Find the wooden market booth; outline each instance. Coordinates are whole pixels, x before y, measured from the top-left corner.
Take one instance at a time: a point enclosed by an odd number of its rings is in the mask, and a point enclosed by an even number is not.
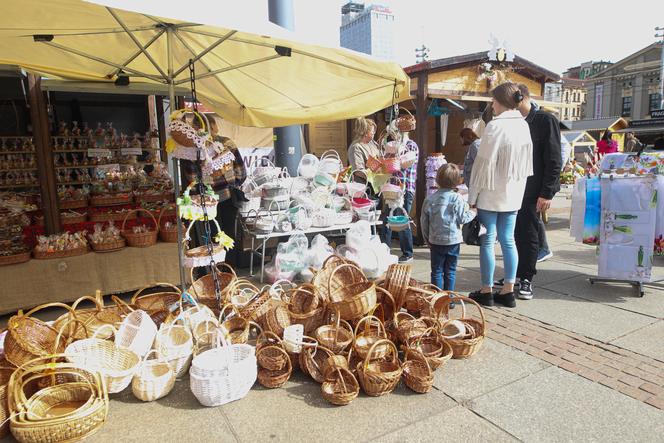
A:
[[[542,100],[546,83],[559,81],[560,76],[521,57],[513,55],[506,55],[504,50],[499,50],[495,58],[503,61],[490,60],[488,52],[482,52],[424,62],[405,68],[406,73],[411,77],[411,95],[414,99],[412,103],[417,117],[417,126],[416,133],[411,135],[420,147],[421,160],[418,166],[418,177],[424,177],[426,156],[436,152],[442,152],[448,161],[462,165],[467,149],[462,144],[458,133],[465,127],[473,127],[480,137],[484,126],[482,115],[491,102],[491,90],[496,86],[506,81],[526,84],[530,91],[532,99],[547,109],[559,109],[566,104]],[[418,180],[416,202],[418,220],[421,206],[426,194],[425,180]]]

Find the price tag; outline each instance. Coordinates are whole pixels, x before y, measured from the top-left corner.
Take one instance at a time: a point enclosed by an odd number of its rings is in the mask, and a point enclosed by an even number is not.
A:
[[[88,157],[92,157],[103,158],[101,157],[111,158],[113,155],[111,151],[112,150],[100,148],[91,148],[87,150],[87,155]]]
[[[127,148],[121,148],[120,153],[121,151],[121,155],[142,155],[143,153],[142,148],[139,148],[129,147]]]

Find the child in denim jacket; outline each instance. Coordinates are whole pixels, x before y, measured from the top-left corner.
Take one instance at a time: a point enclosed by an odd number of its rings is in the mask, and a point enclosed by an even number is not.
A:
[[[431,283],[440,288],[451,291],[455,290],[455,274],[462,238],[461,225],[469,222],[475,218],[476,214],[463,199],[456,189],[461,182],[461,175],[458,167],[453,164],[446,164],[441,166],[437,172],[436,180],[439,190],[425,199],[422,210],[420,224],[423,236],[430,248],[431,264]]]

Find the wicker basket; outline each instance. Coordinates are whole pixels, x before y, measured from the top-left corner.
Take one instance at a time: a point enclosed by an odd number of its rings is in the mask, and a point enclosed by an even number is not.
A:
[[[402,365],[403,375],[404,382],[408,388],[418,393],[427,393],[432,389],[434,381],[433,373],[428,363],[428,359],[421,353],[408,348],[405,350],[404,361]],[[408,359],[412,356],[414,357],[412,360]]]
[[[40,310],[51,307],[58,307],[66,309],[75,318],[74,310],[68,305],[60,303],[47,303],[36,307],[24,314],[21,310],[8,320],[6,336],[4,342],[4,350],[5,358],[12,364],[18,367],[38,357],[43,357],[64,351],[64,345],[59,342],[59,333],[54,327],[38,319],[30,316]]]
[[[30,250],[22,253],[11,255],[4,255],[0,256],[0,266],[4,266],[23,263],[29,261],[31,257]]]
[[[337,255],[331,255],[324,262],[320,270],[317,271],[312,280],[312,284],[318,297],[325,302],[334,301],[341,301],[341,299],[335,299],[331,298],[332,294],[337,294],[338,289],[351,282],[359,281],[364,277],[360,269],[346,267],[341,269],[340,272],[333,273],[337,267],[350,262]],[[332,292],[330,295],[330,288]]]
[[[412,269],[411,265],[407,264],[394,264],[389,266],[385,276],[385,289],[392,294],[395,300],[398,310],[402,308],[404,304],[407,290],[410,282]]]
[[[247,344],[249,337],[250,321],[240,316],[236,307],[231,304],[226,304],[221,310],[219,320],[221,331],[227,341],[228,341],[232,344]],[[228,308],[235,313],[232,317],[222,321]]]
[[[77,213],[75,214],[67,212],[61,212],[60,217],[61,223],[62,225],[69,224],[78,224],[83,223],[87,221],[87,213]],[[64,215],[66,214],[73,214],[71,215]]]
[[[138,290],[132,297],[130,303],[133,308],[143,310],[147,312],[158,327],[171,315],[177,316],[178,312],[178,304],[181,298],[180,289],[176,286],[169,283],[155,283]],[[159,286],[167,287],[173,290],[141,295],[145,290]]]
[[[304,328],[304,334],[308,335],[313,334],[315,330],[323,324],[325,313],[325,307],[323,303],[316,294],[315,287],[309,284],[304,284],[287,292],[288,302],[288,310],[291,324],[301,324]]]
[[[88,198],[83,198],[81,199],[72,199],[60,200],[58,205],[60,209],[76,209],[81,208],[88,207]]]
[[[52,326],[59,331],[68,323],[74,320],[78,321],[75,328],[70,329],[67,334],[72,339],[77,340],[89,338],[88,334],[94,334],[101,327],[109,324],[115,327],[119,325],[122,321],[121,310],[117,307],[105,307],[103,301],[100,291],[96,291],[95,297],[85,296],[78,299],[71,306],[73,313],[68,313],[61,316],[55,320]],[[85,301],[90,301],[94,303],[95,307],[90,309],[78,309],[79,304]],[[104,339],[109,339],[113,336],[113,332],[106,329],[97,337]]]
[[[363,362],[357,365],[357,370],[358,378],[364,392],[370,396],[380,396],[390,393],[395,389],[399,382],[402,374],[402,370],[398,358],[398,352],[394,344],[388,340],[380,340],[375,342]],[[386,344],[390,347],[389,359],[374,360],[373,353],[374,349],[382,346]]]
[[[322,383],[324,380],[324,365],[327,359],[335,355],[332,351],[322,346],[314,345],[316,346],[304,346],[299,357],[300,368],[304,374],[309,375],[312,379],[318,383]]]
[[[353,348],[360,358],[365,358],[375,342],[387,338],[387,336],[384,325],[377,317],[370,315],[363,318],[357,322],[354,333],[354,337]],[[383,358],[389,351],[389,346],[385,344],[374,350],[374,358]],[[360,329],[364,323],[364,330]]]
[[[175,373],[171,367],[156,350],[152,350],[145,355],[140,367],[137,371],[132,380],[132,391],[135,397],[145,402],[154,401],[164,397],[170,393],[174,386],[176,378]],[[157,355],[157,359],[148,360],[148,357],[153,353]]]
[[[165,228],[162,224],[162,218],[165,213],[172,213],[177,215],[176,209],[176,205],[169,205],[168,207],[164,207],[159,213],[157,223],[159,227],[159,239],[163,242],[174,243],[178,243],[178,238],[177,219],[175,224],[172,224],[169,228]]]
[[[486,323],[484,313],[482,307],[476,302],[469,298],[461,296],[449,297],[451,296],[445,296],[440,299],[449,306],[450,302],[471,303],[479,310],[480,320],[470,317],[466,317],[465,313],[465,309],[461,309],[464,312],[459,320],[471,327],[467,329],[472,331],[471,335],[447,339],[447,340],[453,351],[453,359],[469,358],[479,351],[484,341],[486,334]],[[445,328],[445,322],[441,327]]]
[[[406,111],[408,115],[401,116],[396,119],[396,126],[399,131],[404,132],[408,132],[416,130],[416,119],[407,108],[401,108]]]
[[[10,421],[10,429],[15,438],[20,442],[43,443],[79,441],[96,433],[105,422],[108,411],[108,394],[101,376],[98,372],[81,366],[63,362],[55,362],[55,358],[61,355],[54,355],[44,359],[34,360],[15,371],[10,380],[8,388],[8,402],[9,410],[14,412]],[[58,383],[35,391],[31,387],[34,381],[39,379],[55,381]],[[26,397],[26,390],[35,392]]]
[[[257,362],[260,367],[270,370],[277,371],[284,369],[287,365],[289,357],[273,348],[278,347],[283,347],[283,344],[279,336],[269,331],[264,331],[258,338],[256,344],[257,358]],[[270,348],[269,351],[258,353],[260,349],[266,346]]]
[[[320,344],[334,353],[338,354],[344,351],[349,346],[350,346],[354,339],[353,330],[349,323],[342,319],[338,313],[336,315],[336,324],[332,325],[325,325],[320,327],[316,330],[315,337]]]
[[[124,205],[132,203],[132,195],[129,193],[121,193],[117,194],[106,194],[92,195],[90,199],[90,206],[109,206]]]
[[[344,263],[333,270],[328,281],[328,290],[331,300],[340,300],[329,304],[329,310],[338,311],[342,319],[347,320],[353,320],[358,319],[370,312],[376,305],[377,296],[375,283],[368,281],[364,276],[360,281],[352,282],[348,281],[342,286],[333,290],[334,277],[337,272],[345,268],[350,268],[362,272],[356,265],[348,263]]]
[[[43,251],[39,251],[36,249],[33,250],[33,257],[36,259],[59,259],[72,257],[76,256],[83,255],[89,252],[88,245],[82,247],[70,249],[62,251],[55,251],[51,252]]]
[[[115,336],[115,344],[119,347],[125,348],[134,352],[141,357],[145,356],[152,347],[154,341],[157,333],[157,326],[146,311],[140,310],[136,310],[125,316]]]
[[[120,348],[112,342],[96,338],[93,334],[93,338],[85,339],[74,342],[67,346],[65,353],[67,360],[73,363],[89,369],[99,371],[103,377],[109,393],[117,393],[123,391],[131,382],[133,376],[141,361],[139,356],[134,352],[128,349]]]
[[[193,359],[190,374],[190,384],[192,392],[201,404],[205,406],[219,406],[243,398],[247,394],[257,379],[257,362],[254,347],[245,344],[221,346],[223,338],[219,334],[217,347],[201,353]]]
[[[175,324],[175,322],[166,326],[162,325],[155,338],[155,343],[154,347],[158,353],[169,365],[172,369],[176,377],[179,378],[185,375],[191,361],[194,347],[192,333],[184,326]]]
[[[135,247],[146,247],[153,246],[157,241],[159,228],[156,220],[150,212],[142,209],[134,209],[127,214],[124,219],[121,228],[121,232],[127,241],[128,246]],[[141,211],[147,213],[153,221],[155,225],[155,230],[142,233],[135,233],[130,230],[125,230],[126,222],[130,213],[136,212],[137,213]]]
[[[4,367],[0,367],[0,424],[0,438],[4,438],[9,433],[9,423],[7,419],[11,416],[8,407],[8,386],[11,375],[13,374],[16,368]]]
[[[221,302],[222,305],[230,300],[230,294],[235,288],[233,284],[237,281],[237,276],[233,268],[229,265],[225,263],[217,263],[216,273],[219,284],[220,291],[220,300],[218,301],[216,296],[214,282],[213,278],[211,273],[205,275],[194,281],[193,268],[190,271],[190,276],[192,283],[189,290],[196,298],[198,302],[207,306],[212,309],[214,313],[218,315],[220,311],[219,303]],[[229,272],[220,270],[225,267]]]
[[[112,241],[102,242],[97,243],[92,241],[90,236],[88,236],[88,240],[91,247],[94,252],[102,253],[107,252],[112,252],[117,251],[122,249],[126,246],[126,242],[124,238],[119,238]]]
[[[335,371],[328,375],[321,386],[321,394],[323,398],[332,404],[340,406],[348,405],[359,395],[360,387],[358,382],[352,372],[347,369],[341,368],[335,368]]]
[[[275,303],[268,311],[263,320],[263,328],[274,333],[278,336],[282,337],[284,331],[291,323],[289,312],[285,303]]]
[[[272,389],[281,387],[289,380],[293,370],[290,358],[288,358],[286,367],[280,370],[271,370],[263,368],[258,368],[257,378],[259,383],[264,387]],[[263,353],[270,352],[272,348],[286,357],[288,357],[288,353],[282,347],[274,346],[264,346],[257,353],[257,359],[259,353]]]
[[[422,335],[411,340],[404,346],[404,350],[409,349],[422,353],[426,359],[432,371],[436,370],[447,362],[453,355],[453,350],[447,341],[437,332],[435,328],[431,328]]]

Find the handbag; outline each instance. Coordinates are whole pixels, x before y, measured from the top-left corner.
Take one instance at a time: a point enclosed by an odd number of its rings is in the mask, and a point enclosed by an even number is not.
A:
[[[462,230],[462,235],[464,243],[471,246],[480,246],[480,223],[477,217],[470,222],[463,225]]]

